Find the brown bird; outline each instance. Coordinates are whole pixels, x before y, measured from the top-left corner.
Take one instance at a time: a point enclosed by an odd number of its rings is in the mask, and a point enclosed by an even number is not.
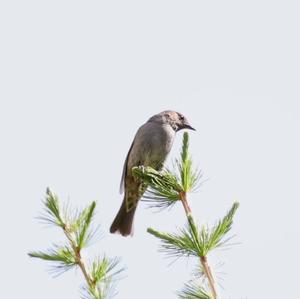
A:
[[[182,129],[188,129],[195,130],[183,115],[174,111],[164,111],[153,116],[143,125],[139,128],[131,145],[124,164],[120,190],[121,194],[125,188],[123,202],[110,228],[110,233],[119,233],[124,236],[133,235],[133,220],[138,201],[146,190],[147,186],[133,176],[132,169],[135,166],[150,166],[160,171],[166,158],[171,149],[176,132]]]

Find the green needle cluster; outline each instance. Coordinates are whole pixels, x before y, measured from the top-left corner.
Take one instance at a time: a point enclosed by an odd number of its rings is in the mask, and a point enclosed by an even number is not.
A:
[[[194,282],[190,282],[185,284],[184,289],[179,292],[178,293],[179,298],[184,299],[210,299],[212,298],[202,286]]]
[[[116,280],[118,276],[123,269],[119,267],[119,259],[115,258],[109,258],[105,256],[96,258],[90,263],[86,263],[82,258],[81,251],[89,245],[98,229],[92,229],[92,222],[96,207],[96,203],[92,202],[88,207],[80,211],[74,211],[69,207],[61,208],[59,204],[59,198],[48,189],[46,190],[46,198],[44,202],[45,210],[40,219],[45,223],[53,225],[62,229],[66,238],[66,243],[63,245],[54,245],[49,249],[45,251],[40,251],[30,252],[29,257],[38,258],[52,263],[52,273],[60,274],[73,268],[80,268],[85,279],[85,283],[82,289],[82,297],[88,299],[106,299],[111,294]]]
[[[152,228],[148,228],[148,232],[162,240],[162,251],[172,256],[177,257],[188,256],[205,257],[211,250],[225,245],[230,238],[224,238],[230,229],[232,224],[234,213],[238,207],[238,203],[234,203],[232,207],[228,212],[224,218],[211,228],[207,226],[197,227],[191,215],[187,227],[181,229],[176,233],[162,233]]]

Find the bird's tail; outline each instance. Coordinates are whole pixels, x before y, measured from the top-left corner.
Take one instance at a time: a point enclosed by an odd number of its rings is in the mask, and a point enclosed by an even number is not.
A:
[[[126,207],[126,201],[125,196],[122,203],[122,204],[110,228],[110,232],[113,233],[119,233],[123,236],[133,235],[133,223],[134,215],[136,210],[136,206],[132,207],[132,209],[131,210],[127,212]]]

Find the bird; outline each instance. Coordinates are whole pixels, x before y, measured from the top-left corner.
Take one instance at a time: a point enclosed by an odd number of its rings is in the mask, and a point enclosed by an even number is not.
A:
[[[176,132],[183,129],[195,130],[190,124],[185,116],[178,112],[170,110],[166,110],[153,116],[137,130],[136,134],[128,152],[123,168],[120,189],[121,195],[124,191],[124,197],[120,208],[110,228],[110,233],[118,233],[125,237],[133,234],[133,221],[138,202],[148,187],[140,180],[133,176],[132,172],[132,168],[136,166],[149,166],[158,171],[162,169],[164,163],[172,147]]]

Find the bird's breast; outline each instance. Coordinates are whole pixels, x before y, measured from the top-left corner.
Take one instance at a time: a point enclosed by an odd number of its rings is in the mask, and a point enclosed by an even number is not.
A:
[[[160,125],[152,123],[146,123],[139,129],[136,135],[133,146],[130,159],[129,164],[133,166],[138,165],[151,166],[155,168],[161,168],[162,165],[171,149],[174,140],[175,132],[170,126],[166,125]]]

